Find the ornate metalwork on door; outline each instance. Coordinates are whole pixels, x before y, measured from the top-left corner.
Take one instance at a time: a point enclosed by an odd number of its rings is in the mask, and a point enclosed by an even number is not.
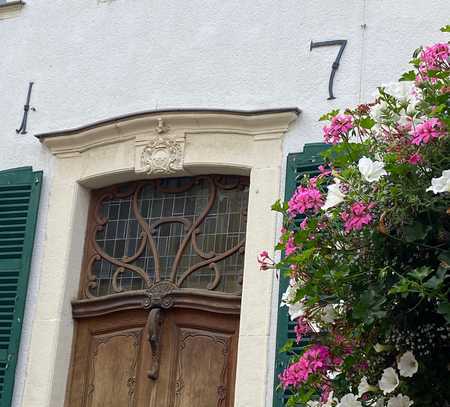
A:
[[[99,297],[125,291],[146,289],[155,297],[160,290],[162,296],[172,289],[191,288],[219,291],[237,294],[241,287],[243,267],[249,178],[240,176],[209,175],[205,176],[160,179],[135,182],[94,191],[86,240],[86,252],[81,296],[85,298]]]

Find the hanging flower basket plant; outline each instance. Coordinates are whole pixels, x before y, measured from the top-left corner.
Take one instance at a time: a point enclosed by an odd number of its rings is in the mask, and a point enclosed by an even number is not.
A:
[[[303,178],[299,187],[288,202],[277,202],[272,208],[282,213],[284,220],[282,237],[276,249],[285,252],[282,260],[276,263],[264,251],[259,259],[263,269],[276,268],[289,275],[290,284],[283,298],[283,305],[287,306],[291,319],[296,321],[297,344],[307,337],[308,341],[279,377],[280,389],[291,392],[287,406],[336,406],[340,407],[383,406],[394,407],[423,406],[450,407],[450,139],[448,131],[450,127],[450,48],[448,43],[439,43],[415,52],[412,62],[414,69],[404,74],[399,82],[381,87],[374,102],[341,112],[333,111],[320,119],[330,122],[323,128],[324,140],[331,145],[324,155],[327,165],[321,167],[319,176]],[[293,341],[283,348],[289,351],[295,345]]]

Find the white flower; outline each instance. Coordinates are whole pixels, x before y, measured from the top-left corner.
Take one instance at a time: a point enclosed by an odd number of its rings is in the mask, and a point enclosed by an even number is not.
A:
[[[308,401],[307,404],[307,406],[312,407],[321,407],[322,405],[323,404],[318,401]]]
[[[425,191],[433,191],[434,194],[442,193],[446,192],[450,192],[450,170],[444,170],[441,177],[437,178],[432,178],[431,183],[432,185]]]
[[[298,286],[295,280],[291,279],[289,284],[286,290],[282,295],[281,307],[287,305],[295,300],[296,293],[298,288]]]
[[[305,310],[304,305],[302,302],[295,302],[297,303],[289,304],[288,305],[288,312],[292,321],[304,315],[305,314]]]
[[[340,187],[339,189],[340,184],[340,180],[336,178],[334,180],[334,184],[329,185],[328,188],[328,192],[325,203],[324,204],[321,209],[326,210],[337,205],[343,201],[345,197],[345,194],[341,192]]]
[[[408,101],[408,105],[406,109],[407,114],[411,115],[415,113],[417,105],[421,100],[419,96],[419,94],[416,89],[416,92],[412,94],[411,98]]]
[[[283,293],[281,302],[280,307],[284,306],[288,306],[288,312],[292,321],[299,317],[304,315],[305,311],[304,305],[302,301],[295,302],[296,293],[298,288],[298,284],[295,280],[291,280],[289,285],[284,293]]]
[[[399,384],[399,379],[397,374],[393,368],[389,367],[383,371],[383,374],[379,382],[379,386],[385,395],[386,394],[393,392],[397,387]]]
[[[400,358],[398,362],[398,366],[400,375],[404,377],[412,377],[418,370],[418,363],[413,354],[411,351],[406,351]]]
[[[374,121],[375,120],[377,122],[381,122],[382,121],[382,117],[386,114],[388,107],[387,103],[385,101],[381,101],[372,107],[371,106],[370,115]]]
[[[389,95],[393,96],[401,102],[406,102],[411,99],[414,93],[415,86],[414,85],[414,81],[402,81],[398,82],[393,82],[383,86],[385,93],[389,94]]]
[[[321,318],[323,322],[331,324],[334,323],[334,322],[337,317],[336,306],[333,304],[327,304],[322,310],[322,314]]]
[[[362,405],[360,401],[358,401],[356,396],[350,393],[342,397],[340,403],[336,406],[339,407],[362,407]]]
[[[361,380],[359,385],[358,386],[358,397],[360,397],[367,392],[376,391],[377,389],[376,387],[369,384],[365,375]]]
[[[399,394],[395,397],[390,398],[388,402],[387,407],[407,407],[411,406],[414,402],[410,400],[408,396],[404,396],[401,394]]]
[[[380,161],[373,161],[369,158],[363,156],[358,163],[358,167],[361,174],[366,181],[371,182],[377,181],[383,176],[387,175],[387,173],[384,169],[384,163]]]
[[[378,343],[377,342],[374,346],[374,350],[378,353],[379,353],[392,350],[392,346],[387,344],[383,344],[385,345]]]

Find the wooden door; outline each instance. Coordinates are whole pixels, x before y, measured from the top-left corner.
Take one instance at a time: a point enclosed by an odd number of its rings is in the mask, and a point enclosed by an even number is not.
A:
[[[159,341],[150,343],[149,338],[153,333],[148,318],[148,311],[138,310],[117,312],[92,318],[84,318],[78,322],[72,369],[66,407],[233,407],[239,315],[220,314],[192,309],[175,308],[160,311],[161,317],[160,331],[156,333]]]
[[[72,309],[76,327],[66,407],[232,407],[233,403],[244,254],[249,179],[241,176],[206,175],[193,177],[147,180],[110,187],[93,192],[86,236],[85,253],[78,300],[74,301]]]

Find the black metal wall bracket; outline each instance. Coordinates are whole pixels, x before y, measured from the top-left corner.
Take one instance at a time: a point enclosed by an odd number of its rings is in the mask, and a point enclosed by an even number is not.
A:
[[[34,83],[30,81],[27,96],[26,103],[24,106],[24,111],[22,121],[20,126],[19,129],[16,129],[16,133],[19,134],[27,134],[27,128],[28,114],[30,109],[34,111],[37,110],[33,107],[30,107],[30,103],[32,88]]]
[[[330,75],[328,87],[329,95],[328,100],[336,99],[333,93],[333,87],[335,75],[339,67],[341,57],[347,44],[347,40],[332,40],[328,41],[316,42],[311,41],[310,46],[310,51],[315,48],[322,47],[330,46],[334,46],[338,45],[340,48],[335,60],[332,65],[332,70]]]

